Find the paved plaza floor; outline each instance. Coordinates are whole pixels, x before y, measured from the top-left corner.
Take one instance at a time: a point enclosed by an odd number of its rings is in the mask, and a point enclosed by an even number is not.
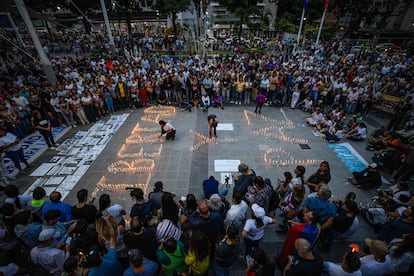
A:
[[[328,186],[332,189],[334,198],[343,198],[349,191],[354,191],[357,196],[356,200],[364,205],[371,201],[373,190],[362,190],[350,185],[347,179],[351,174],[349,161],[337,155],[345,148],[349,155],[365,164],[369,163],[373,153],[365,150],[366,142],[357,142],[330,144],[325,140],[313,135],[312,129],[304,124],[306,113],[288,108],[264,106],[261,116],[254,113],[254,106],[226,106],[224,110],[210,108],[208,112],[197,110],[181,112],[179,108],[162,106],[155,106],[127,112],[121,122],[106,125],[104,123],[89,134],[88,138],[76,146],[76,151],[71,156],[71,163],[84,162],[82,173],[66,178],[58,173],[50,173],[46,175],[19,177],[15,182],[22,191],[30,192],[36,180],[39,185],[54,187],[58,190],[66,187],[65,201],[71,204],[76,204],[76,191],[85,187],[97,197],[104,193],[110,193],[112,203],[118,203],[124,206],[128,214],[133,202],[126,187],[142,187],[148,194],[156,181],[163,181],[165,190],[173,192],[179,197],[191,193],[201,197],[202,191],[202,181],[212,175],[223,183],[225,175],[237,174],[237,166],[241,161],[255,170],[257,174],[271,179],[274,184],[278,178],[283,178],[283,172],[288,171],[293,172],[296,165],[303,164],[306,168],[306,177],[318,169],[320,161],[325,160],[330,163],[332,179]],[[324,257],[328,260],[340,261],[350,242],[362,244],[364,237],[374,237],[371,228],[360,219],[361,227],[354,236],[346,241],[339,242],[333,251]],[[274,255],[280,250],[284,236],[275,232],[276,226],[269,226],[262,244],[269,254]],[[159,118],[172,123],[177,129],[176,141],[158,141],[155,137],[160,131],[158,122]],[[69,152],[61,147],[56,150],[48,150],[34,162],[38,168],[52,159],[61,158]],[[209,140],[207,114],[216,114],[219,120],[217,139]],[[65,145],[65,139],[72,139],[81,129],[84,136],[90,128],[84,127],[70,130],[58,143]],[[375,117],[367,119],[369,133],[381,123]],[[85,152],[95,156],[89,162],[85,162]],[[241,264],[234,269],[242,274],[243,268]],[[102,135],[106,128],[111,129],[110,135]],[[302,149],[300,144],[308,144],[310,149]],[[94,149],[100,143],[99,150]],[[46,177],[50,180],[40,180]],[[70,185],[64,182],[72,181]]]

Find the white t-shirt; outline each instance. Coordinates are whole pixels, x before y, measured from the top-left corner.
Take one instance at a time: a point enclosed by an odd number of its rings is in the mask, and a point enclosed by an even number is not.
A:
[[[170,130],[171,129],[175,129],[172,124],[167,122],[165,125],[166,126],[163,126],[164,131],[166,131],[166,132]]]
[[[246,238],[247,238],[251,240],[260,240],[263,238],[264,234],[264,230],[266,225],[272,222],[272,218],[267,216],[266,215],[263,219],[263,221],[264,225],[262,227],[258,228],[256,226],[256,221],[253,219],[249,219],[247,220],[243,229],[244,230],[249,233],[248,234]]]
[[[340,264],[336,264],[331,262],[324,262],[324,266],[328,272],[329,276],[342,276],[351,275],[358,276],[362,276],[362,272],[359,270],[356,271],[351,273],[347,272],[345,272],[342,268]]]
[[[303,183],[302,184],[302,179],[299,177],[294,177],[289,184],[289,189],[292,190],[294,186],[299,185],[301,186]]]
[[[376,261],[374,256],[372,255],[368,255],[360,258],[361,263],[361,267],[360,269],[363,275],[366,276],[373,276],[384,275],[389,274],[393,272],[393,268],[392,268],[390,256],[388,254],[385,258],[385,262],[381,263]]]
[[[4,137],[0,137],[0,147],[5,146],[7,146],[15,142],[17,138],[18,137],[9,132],[7,132]],[[13,152],[14,151],[18,151],[20,148],[20,144],[18,143],[14,145],[9,147],[10,148],[5,149],[5,151],[9,151]]]
[[[118,222],[121,222],[123,218],[122,214],[124,210],[124,208],[120,205],[118,203],[107,208],[106,211],[110,214],[116,218],[117,218]]]

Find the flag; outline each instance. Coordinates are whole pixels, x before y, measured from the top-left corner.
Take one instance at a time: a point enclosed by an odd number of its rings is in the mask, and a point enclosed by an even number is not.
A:
[[[303,7],[305,11],[307,11],[308,5],[308,0],[304,0],[304,7]]]
[[[330,0],[325,0],[324,3],[324,10],[325,12],[330,2]]]

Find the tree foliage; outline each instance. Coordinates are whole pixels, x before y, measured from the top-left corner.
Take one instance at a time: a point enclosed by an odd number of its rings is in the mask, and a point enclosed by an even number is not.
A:
[[[176,18],[176,14],[183,11],[187,10],[191,2],[191,0],[157,0],[156,9],[162,14],[170,15],[171,16],[173,25],[175,38],[177,37]]]

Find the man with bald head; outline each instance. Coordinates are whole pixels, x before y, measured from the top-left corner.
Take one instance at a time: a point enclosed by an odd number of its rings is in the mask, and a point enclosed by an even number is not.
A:
[[[50,203],[45,203],[42,209],[42,220],[44,219],[44,215],[50,210],[58,210],[62,213],[61,214],[59,221],[62,222],[67,222],[72,220],[71,207],[72,206],[68,204],[61,201],[62,196],[60,192],[55,191],[50,194]]]
[[[203,199],[198,205],[198,209],[192,213],[189,219],[190,224],[193,231],[201,231],[205,233],[208,237],[212,246],[218,241],[218,237],[220,233],[224,233],[224,219],[219,213],[214,211],[210,211],[207,201]]]
[[[297,275],[317,276],[321,275],[323,267],[323,261],[320,255],[317,252],[313,251],[310,242],[303,238],[298,238],[295,242],[295,247],[297,254],[297,256],[288,255],[289,262],[284,269],[283,274],[284,276]]]

